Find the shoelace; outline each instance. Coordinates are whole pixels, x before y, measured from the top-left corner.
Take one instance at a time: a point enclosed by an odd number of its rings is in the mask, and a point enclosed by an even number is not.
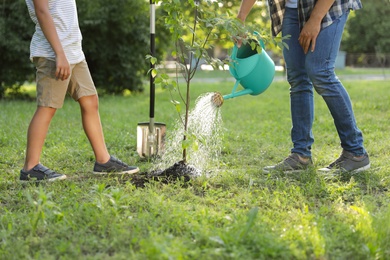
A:
[[[344,161],[344,157],[345,157],[343,153],[339,156],[339,158],[337,159],[327,167],[330,168],[331,168],[338,165],[343,161]]]
[[[122,166],[127,167],[127,164],[126,164],[120,160],[115,157],[111,157],[112,161],[113,161],[121,165]]]
[[[293,163],[297,161],[293,158],[293,155],[289,155],[288,157],[283,160],[283,161],[278,164],[279,165],[284,165],[286,164],[291,167],[291,164],[288,162],[292,162]]]

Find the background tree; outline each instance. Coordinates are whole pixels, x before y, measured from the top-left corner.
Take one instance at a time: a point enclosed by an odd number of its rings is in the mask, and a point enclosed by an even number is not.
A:
[[[246,22],[247,27],[254,31],[258,32],[266,38],[266,49],[277,55],[281,55],[281,49],[275,45],[275,43],[267,36],[270,36],[270,20],[268,12],[267,5],[265,0],[258,0],[247,17]],[[226,54],[232,49],[234,43],[231,37],[231,32],[218,28],[216,28],[213,33],[218,36],[212,42],[213,47],[209,49],[210,55],[216,58],[226,58]],[[241,2],[241,0],[220,1],[217,10],[211,2],[213,1],[202,0],[202,10],[215,13],[218,16],[225,16],[227,15],[231,18],[236,18]],[[189,6],[189,1],[177,1],[177,6],[178,4],[189,22],[193,23],[193,17],[192,10]],[[162,12],[162,16],[157,16],[158,21],[160,21],[162,28],[167,25],[164,21],[165,12]],[[174,42],[173,41],[165,53],[169,58],[171,51],[175,49]],[[197,31],[198,37],[204,37],[205,31],[201,28]],[[191,34],[183,35],[183,39],[188,40]],[[159,1],[163,5],[165,1]]]
[[[346,32],[342,45],[348,52],[365,53],[375,53],[376,51],[380,51],[384,53],[390,53],[390,37],[388,36],[390,29],[390,0],[377,0],[375,1],[367,1],[363,2],[363,7],[362,9],[352,13],[349,20],[346,25]]]
[[[149,63],[145,59],[145,55],[149,53],[149,2],[142,0],[118,0],[113,3],[102,0],[77,0],[80,28],[83,35],[83,47],[96,87],[108,93],[120,93],[124,90],[143,91],[142,79],[146,79]],[[34,29],[34,25],[31,20],[24,0],[1,0],[0,5],[0,98],[4,96],[6,89],[16,92],[25,81],[33,81],[35,70],[29,59],[29,46]],[[157,33],[158,56],[159,58],[165,48],[167,34],[164,26],[157,25],[159,29]]]
[[[143,91],[143,85],[142,81],[146,78],[146,73],[149,67],[149,63],[145,59],[145,55],[150,52],[149,41],[149,3],[144,0],[118,0],[114,3],[103,0],[78,0],[78,7],[80,26],[83,36],[83,47],[91,72],[93,78],[97,86],[109,93],[121,93],[125,90],[136,91]],[[163,50],[166,42],[163,40],[164,34],[159,34],[160,40],[158,43]]]
[[[27,80],[31,80],[33,77],[33,66],[29,61],[29,46],[34,26],[29,17],[26,5],[24,0],[4,0],[0,2],[0,86],[0,98],[3,97],[7,88],[11,90],[12,92],[17,93],[21,85]]]
[[[146,72],[149,66],[144,56],[149,53],[149,3],[145,0],[116,0],[115,4],[102,0],[77,0],[80,24],[84,38],[83,46],[96,86],[108,93],[120,93],[124,90],[142,91],[142,80],[146,78]],[[1,0],[0,6],[0,98],[3,97],[7,88],[15,93],[25,81],[30,81],[34,79],[34,69],[29,59],[29,44],[34,30],[34,26],[29,17],[26,5],[24,0]],[[342,44],[342,48],[350,53],[376,53],[378,57],[383,54],[390,53],[390,38],[386,35],[390,28],[390,0],[377,0],[375,1],[365,1],[363,9],[352,13],[348,22]],[[175,48],[174,43],[169,41],[170,34],[164,25],[164,12],[161,7],[156,9],[156,44],[157,58],[162,61]],[[251,25],[253,30],[257,30],[263,35],[267,35],[270,29],[266,1],[259,0],[247,18],[247,25]],[[213,42],[212,55],[218,55],[218,49],[229,50],[233,45],[232,41],[227,41],[229,34],[223,31],[216,31],[218,38]],[[217,13],[222,15],[228,13],[234,18],[242,0],[227,0],[218,8]],[[280,55],[280,49],[270,40],[267,44],[267,50]],[[182,5],[187,1],[177,1],[177,3]],[[213,8],[211,4],[202,8]],[[201,28],[198,33],[202,33]]]
[[[352,61],[351,59],[352,64],[364,63],[385,66],[388,61],[390,53],[390,40],[388,33],[390,30],[390,0],[376,0],[374,1],[364,1],[362,9],[352,13],[349,18],[349,20],[346,25],[346,28],[342,43],[342,48],[349,53],[354,53]],[[370,54],[376,54],[374,55],[368,55]]]

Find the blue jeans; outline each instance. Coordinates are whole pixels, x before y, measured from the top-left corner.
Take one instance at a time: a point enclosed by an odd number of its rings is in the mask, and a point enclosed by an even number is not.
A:
[[[283,21],[282,32],[283,36],[291,35],[291,38],[285,41],[288,45],[290,49],[284,48],[283,53],[286,64],[287,72],[287,79],[290,85],[290,96],[292,124],[291,136],[293,144],[291,152],[300,154],[306,157],[311,157],[311,148],[314,141],[312,130],[314,115],[313,85],[317,93],[322,96],[328,107],[333,118],[341,143],[341,147],[345,150],[352,153],[356,156],[366,154],[363,144],[362,132],[357,127],[349,95],[335,74],[335,62],[339,49],[342,35],[349,12],[344,14],[329,26],[321,30],[317,38],[314,53],[309,50],[306,55],[298,41],[298,38],[300,33],[297,9],[291,8],[286,8]]]

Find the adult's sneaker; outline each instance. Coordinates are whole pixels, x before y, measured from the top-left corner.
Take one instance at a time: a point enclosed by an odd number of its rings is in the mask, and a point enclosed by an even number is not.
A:
[[[111,155],[109,161],[103,164],[101,164],[97,162],[95,162],[93,172],[95,174],[102,174],[100,175],[113,173],[118,174],[133,174],[139,172],[139,168],[135,166],[130,166],[118,159]]]
[[[52,181],[61,180],[66,179],[66,175],[58,173],[40,164],[35,165],[32,169],[28,171],[24,171],[23,168],[20,172],[20,181],[45,181],[43,180]]]
[[[355,173],[367,170],[370,168],[370,162],[369,157],[367,153],[361,156],[355,156],[351,153],[347,151],[343,150],[342,153],[338,159],[337,159],[328,166],[320,169],[318,171],[322,173],[327,173],[337,171],[351,172]]]
[[[313,165],[313,163],[311,158],[302,158],[296,153],[291,153],[290,155],[281,162],[275,165],[271,166],[266,166],[263,170],[266,172],[274,171],[278,171],[286,173],[290,173],[299,172],[308,169],[309,167]]]

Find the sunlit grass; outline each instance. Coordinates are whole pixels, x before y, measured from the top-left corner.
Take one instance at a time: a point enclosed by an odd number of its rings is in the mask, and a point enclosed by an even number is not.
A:
[[[94,159],[91,149],[82,129],[78,104],[67,97],[64,107],[57,111],[50,128],[42,155],[42,163],[68,175],[68,179],[63,182],[21,185],[18,181],[19,171],[23,164],[28,124],[35,110],[35,101],[1,100],[0,105],[0,254],[0,259],[241,259],[388,259],[390,255],[390,228],[388,224],[390,217],[390,169],[388,162],[390,147],[389,127],[390,115],[390,83],[386,81],[344,81],[351,97],[358,124],[364,134],[366,147],[370,155],[373,169],[357,175],[344,174],[334,180],[326,180],[313,169],[298,174],[288,175],[279,173],[265,174],[261,170],[264,166],[274,164],[288,155],[291,146],[290,131],[289,91],[286,82],[274,82],[266,92],[258,96],[245,96],[225,101],[221,109],[223,121],[222,152],[219,164],[210,170],[210,177],[203,176],[186,183],[178,181],[167,184],[154,181],[139,189],[127,178],[91,176]],[[138,165],[144,173],[151,168],[151,161],[140,160],[136,151],[136,123],[149,120],[149,92],[146,84],[146,93],[124,96],[100,96],[100,112],[109,151],[126,162]],[[326,165],[340,154],[339,141],[330,115],[323,100],[316,94],[313,155],[316,168]],[[177,117],[167,92],[157,89],[155,119],[166,124],[170,132]],[[232,90],[233,82],[193,83],[192,101],[205,92],[218,91],[224,94]],[[25,91],[29,91],[35,87],[30,84]]]

